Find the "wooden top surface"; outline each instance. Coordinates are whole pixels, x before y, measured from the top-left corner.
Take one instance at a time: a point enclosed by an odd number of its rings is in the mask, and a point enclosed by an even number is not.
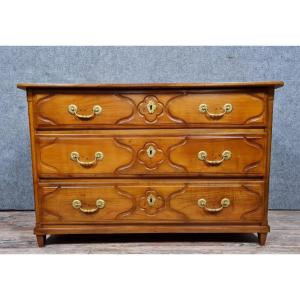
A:
[[[180,89],[195,89],[218,88],[240,88],[271,87],[277,88],[283,86],[285,82],[279,81],[267,81],[265,82],[213,82],[191,83],[146,83],[114,84],[95,83],[73,84],[63,84],[35,83],[21,83],[17,84],[17,87],[24,90],[29,89],[61,89],[59,88],[68,89],[128,89]]]

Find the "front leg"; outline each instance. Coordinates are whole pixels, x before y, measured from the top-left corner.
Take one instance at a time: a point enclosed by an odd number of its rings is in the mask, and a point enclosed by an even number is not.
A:
[[[267,237],[267,233],[258,233],[258,237],[259,243],[261,246],[265,245]]]
[[[45,245],[46,239],[46,235],[36,235],[36,236],[38,247],[44,247]]]

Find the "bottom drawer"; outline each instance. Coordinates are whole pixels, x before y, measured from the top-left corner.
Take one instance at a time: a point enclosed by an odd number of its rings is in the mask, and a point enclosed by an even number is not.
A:
[[[257,180],[149,180],[120,180],[72,180],[43,182],[39,183],[39,194],[40,208],[39,215],[43,224],[80,224],[103,223],[216,223],[257,223],[262,221],[264,217],[264,182]]]

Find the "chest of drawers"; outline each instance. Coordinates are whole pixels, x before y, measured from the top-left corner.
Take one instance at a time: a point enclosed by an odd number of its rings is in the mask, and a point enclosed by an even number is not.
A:
[[[282,86],[283,82],[222,83],[131,84],[44,84],[22,83],[17,86],[26,90],[28,99],[36,220],[35,232],[39,246],[45,246],[46,234],[145,233],[201,233],[205,232],[258,233],[259,244],[264,245],[269,229],[267,214],[273,102],[275,88]]]

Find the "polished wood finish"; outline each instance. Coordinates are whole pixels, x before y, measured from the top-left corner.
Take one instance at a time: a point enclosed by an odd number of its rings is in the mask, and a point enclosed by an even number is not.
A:
[[[274,89],[283,85],[279,80],[274,82],[232,83],[125,84],[71,84],[67,85],[53,84],[18,84],[19,88],[26,89],[29,111],[36,218],[35,232],[39,247],[44,246],[46,234],[107,233],[176,233],[227,232],[234,233],[257,232],[260,245],[264,244],[269,230],[268,219],[268,195]]]
[[[36,235],[37,243],[39,247],[44,247],[45,245],[46,239],[46,235]]]
[[[281,81],[267,81],[265,82],[213,82],[191,83],[152,83],[110,84],[104,84],[94,83],[88,84],[84,83],[78,84],[65,84],[31,83],[21,83],[17,84],[18,88],[26,90],[31,89],[64,89],[97,89],[109,90],[122,89],[128,90],[133,89],[137,90],[160,89],[182,89],[221,88],[242,88],[246,87],[255,88],[255,87],[276,88],[281,87],[285,84]]]
[[[267,233],[258,233],[259,244],[262,246],[265,245],[267,237]]]
[[[35,113],[34,118],[34,128],[53,128],[108,128],[179,127],[185,126],[190,127],[202,127],[241,126],[245,127],[266,126],[267,120],[267,95],[261,90],[254,91],[245,89],[236,91],[232,90],[226,91],[205,90],[201,92],[187,91],[182,90],[149,94],[150,93],[126,93],[115,90],[113,94],[96,91],[83,92],[74,90],[52,91],[42,91],[34,95],[33,100]],[[91,115],[94,105],[100,105],[102,111],[86,119],[79,118],[68,111],[69,105],[76,105],[79,114],[85,116]],[[212,117],[208,114],[216,114],[224,112],[224,106],[228,103],[232,106],[232,111],[218,117]],[[206,103],[208,112],[206,113],[199,111],[199,106]],[[148,103],[155,105],[155,111],[149,112],[147,107]]]
[[[264,218],[264,181],[230,180],[201,181],[197,180],[172,180],[161,182],[161,180],[126,180],[117,180],[95,180],[87,182],[77,180],[70,182],[46,182],[40,184],[40,196],[42,207],[41,224],[49,224],[108,223],[121,224],[130,222],[135,223],[182,223],[186,225],[195,223],[204,224],[221,222],[225,224],[241,223],[252,224],[262,222]],[[85,213],[73,207],[72,203],[75,199],[79,199],[85,208],[94,208],[97,199],[104,199],[105,207],[93,213]],[[224,198],[230,199],[230,205],[219,212],[209,212],[197,205],[199,198],[206,198],[209,207],[215,208],[220,207],[220,201]],[[150,194],[154,200],[152,207],[146,202]]]
[[[238,133],[213,131],[209,133],[202,133],[195,130],[191,131],[187,130],[182,131],[164,130],[162,135],[157,135],[148,129],[143,131],[130,131],[124,134],[105,131],[100,135],[74,131],[70,134],[59,133],[52,135],[45,133],[38,133],[36,137],[37,165],[39,176],[44,178],[49,177],[108,177],[117,176],[124,177],[140,175],[159,176],[180,176],[184,175],[199,176],[209,175],[254,176],[263,175],[265,171],[266,159],[266,134],[251,134],[246,131]],[[224,150],[230,150],[232,154],[231,158],[214,167],[198,159],[198,152],[206,150],[209,160],[219,160]],[[96,152],[101,151],[104,155],[103,159],[98,161],[92,166],[88,168],[70,159],[70,155],[74,150],[80,154],[80,160],[84,162],[93,161]],[[147,150],[151,146],[156,152],[153,157],[148,157]]]

